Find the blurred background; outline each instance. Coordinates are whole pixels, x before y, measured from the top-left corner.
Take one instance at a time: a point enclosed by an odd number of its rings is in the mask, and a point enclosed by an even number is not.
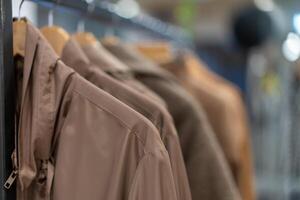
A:
[[[116,0],[108,2],[120,5],[120,14],[128,18],[133,17],[141,13],[158,18],[165,22],[178,26],[182,32],[187,47],[194,51],[210,69],[232,82],[241,89],[246,103],[251,124],[251,134],[253,147],[255,166],[257,195],[259,200],[293,200],[300,199],[300,64],[298,60],[300,55],[300,0],[294,0]],[[128,29],[119,29],[113,24],[96,24],[90,21],[85,23],[85,28],[101,36],[113,33],[128,41],[140,41],[158,39],[147,33],[142,33]],[[48,10],[44,7],[40,7],[30,2],[25,2],[21,13],[26,16],[39,26],[47,24],[49,19]],[[77,16],[54,10],[54,23],[61,25],[70,31],[76,31],[81,16]],[[18,15],[19,1],[14,1],[14,16]]]

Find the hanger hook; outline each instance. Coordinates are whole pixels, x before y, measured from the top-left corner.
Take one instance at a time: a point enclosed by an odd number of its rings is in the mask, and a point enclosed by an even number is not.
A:
[[[61,0],[56,0],[53,6],[49,9],[48,16],[48,24],[49,28],[51,26],[53,26],[54,22],[54,11],[57,5],[59,5],[60,1]]]
[[[85,23],[84,19],[81,18],[78,23],[77,26],[77,32],[85,32]]]
[[[87,4],[88,2],[87,11],[87,15],[91,14],[91,12],[92,14],[95,9],[96,5],[96,1],[94,0],[86,0]]]
[[[49,10],[48,15],[48,24],[49,28],[51,26],[53,26],[53,15],[54,9],[53,8]]]
[[[95,10],[96,5],[96,1],[94,0],[86,0],[84,1],[88,4],[87,7],[86,14],[87,12],[86,16],[87,16]],[[83,18],[81,18],[78,23],[77,26],[77,32],[84,32],[85,30],[85,19]]]
[[[96,5],[96,0],[88,0],[90,1],[86,0],[88,2],[87,13],[87,17],[94,12]]]
[[[19,21],[21,18],[21,12],[22,6],[25,0],[21,0],[19,7],[18,14]]]

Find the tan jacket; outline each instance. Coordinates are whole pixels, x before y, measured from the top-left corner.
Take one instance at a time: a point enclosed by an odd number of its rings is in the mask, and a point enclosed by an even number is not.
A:
[[[101,199],[110,200],[139,200],[144,199],[173,200],[177,198],[169,157],[156,129],[151,122],[112,96],[91,84],[60,61],[52,49],[36,29],[28,23],[27,28],[23,81],[22,99],[18,138],[17,166],[19,175],[17,185],[17,199],[22,200],[50,199],[57,200],[97,200]]]
[[[254,176],[252,160],[251,144],[245,109],[239,90],[231,84],[206,69],[201,62],[190,53],[184,53],[171,63],[165,63],[163,66],[175,75],[186,89],[202,104],[206,112],[227,159],[243,200],[255,200]]]
[[[156,94],[149,89],[143,84],[135,79],[130,72],[129,67],[124,64],[120,61],[108,51],[99,43],[94,44],[96,45],[85,45],[81,46],[83,51],[90,61],[103,71],[110,75],[114,78],[121,81],[130,87],[141,93],[154,101],[161,104],[161,105],[165,106],[165,102]]]
[[[166,108],[150,100],[138,92],[119,81],[112,78],[108,75],[100,70],[97,66],[91,64],[78,44],[75,40],[71,39],[64,48],[62,54],[62,61],[98,87],[106,91],[112,95],[149,119],[156,127],[159,131],[163,142],[169,154],[176,187],[178,194],[178,199],[185,200],[191,200],[191,195],[188,180],[185,167],[178,136],[171,117]]]
[[[233,180],[226,161],[218,143],[205,116],[201,106],[176,82],[174,77],[154,64],[148,61],[135,51],[127,46],[120,43],[117,45],[105,45],[106,48],[129,66],[137,78],[139,80],[158,94],[164,99],[173,118],[178,132],[185,162],[192,194],[192,199],[197,200],[201,199],[210,200],[231,200],[240,199],[239,194]]]

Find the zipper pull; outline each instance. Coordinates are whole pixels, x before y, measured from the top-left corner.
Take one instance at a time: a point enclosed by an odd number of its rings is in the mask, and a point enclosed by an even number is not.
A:
[[[6,181],[4,185],[4,186],[6,189],[10,189],[14,182],[17,176],[18,172],[17,170],[13,170],[12,172]]]
[[[6,189],[10,189],[16,179],[17,175],[18,175],[17,164],[16,150],[14,150],[11,156],[13,168],[13,171],[12,172],[6,181],[4,185],[4,186]]]

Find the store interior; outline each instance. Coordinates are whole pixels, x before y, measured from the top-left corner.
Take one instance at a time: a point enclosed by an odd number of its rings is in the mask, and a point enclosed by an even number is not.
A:
[[[24,0],[20,10],[21,0],[13,0],[13,17],[25,17],[37,27],[56,25],[64,28],[68,33],[85,32],[92,32],[97,39],[106,38],[107,43],[114,43],[120,40],[135,46],[147,57],[154,62],[165,66],[168,70],[183,60],[176,61],[176,55],[192,55],[198,59],[197,63],[239,91],[249,128],[249,140],[253,164],[253,198],[243,198],[247,200],[300,200],[300,60],[300,1],[296,0],[153,0],[149,1],[141,0],[82,0],[87,6],[86,13],[79,14],[63,6],[65,0],[60,0],[54,5],[42,2]],[[96,20],[91,17],[98,7],[104,8],[110,12],[114,12],[117,17],[102,20]],[[225,117],[231,128],[239,127],[239,118],[229,111],[231,115]],[[220,94],[225,91],[207,84],[211,93]],[[215,106],[216,110],[216,116],[209,116],[212,124],[217,120],[219,109]],[[175,64],[166,64],[171,60],[175,60]],[[233,148],[234,154],[242,150]],[[231,138],[239,138],[236,134]],[[234,145],[234,141],[230,141],[230,145]],[[227,104],[225,108],[231,107]]]

